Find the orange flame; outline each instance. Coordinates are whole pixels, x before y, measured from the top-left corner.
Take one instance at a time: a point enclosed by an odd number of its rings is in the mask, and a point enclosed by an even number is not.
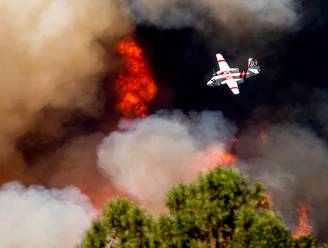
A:
[[[226,150],[223,150],[222,147],[218,146],[209,146],[203,151],[193,157],[193,161],[190,169],[187,176],[188,180],[194,180],[199,173],[204,173],[208,172],[208,170],[214,169],[223,166],[233,166],[237,163],[237,158],[230,152]]]
[[[219,158],[219,164],[228,165],[232,165],[236,164],[237,160],[236,156],[231,153],[227,151],[226,151],[222,153]]]
[[[272,198],[272,194],[268,192],[266,192],[263,199],[260,204],[260,207],[263,209],[269,210],[271,208]]]
[[[309,205],[306,204],[302,202],[300,202],[299,205],[298,212],[297,210],[299,217],[298,225],[297,227],[293,233],[293,238],[296,239],[297,239],[303,236],[307,236],[311,234],[312,230],[312,226],[309,224],[308,219]]]
[[[134,40],[130,38],[119,43],[117,47],[118,52],[125,58],[125,70],[119,76],[116,83],[116,89],[118,93],[118,101],[116,105],[116,109],[121,112],[123,116],[129,118],[142,117],[146,116],[148,109],[148,105],[154,98],[157,92],[157,88],[152,76],[148,65],[145,60],[142,49],[136,44]]]

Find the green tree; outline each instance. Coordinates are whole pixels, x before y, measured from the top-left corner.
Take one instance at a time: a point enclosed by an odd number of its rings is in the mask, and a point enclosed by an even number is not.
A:
[[[106,206],[101,217],[94,222],[92,228],[88,231],[80,248],[95,248],[106,247],[109,238],[113,240],[112,247],[147,247],[208,248],[225,247],[229,248],[260,247],[283,247],[299,248],[316,246],[316,240],[311,236],[302,237],[297,240],[293,240],[290,232],[285,226],[278,215],[273,211],[262,187],[259,183],[249,183],[244,176],[240,175],[237,169],[229,168],[217,168],[204,175],[199,176],[195,182],[190,184],[180,184],[173,188],[167,195],[166,204],[170,214],[155,218],[149,215],[142,209],[125,199],[116,199]]]
[[[97,247],[105,247],[109,237],[116,241],[113,242],[113,247],[149,247],[152,245],[153,227],[154,222],[151,216],[146,213],[135,205],[125,199],[118,199],[114,200],[104,208],[102,216],[94,222],[91,228],[88,232],[81,246],[86,248]]]

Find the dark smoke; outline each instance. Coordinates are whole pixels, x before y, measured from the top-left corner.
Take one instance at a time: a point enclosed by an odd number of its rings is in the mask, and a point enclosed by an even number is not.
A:
[[[246,160],[249,167],[247,171],[251,176],[265,178],[265,182],[271,182],[270,187],[274,192],[274,202],[276,207],[281,210],[289,225],[295,225],[297,201],[308,201],[311,206],[310,217],[315,231],[321,239],[327,240],[326,214],[324,210],[327,205],[327,196],[323,189],[327,187],[325,181],[325,154],[327,150],[327,75],[326,71],[327,51],[327,14],[328,5],[326,1],[317,0],[313,1],[294,1],[298,22],[293,26],[286,29],[268,26],[255,34],[251,32],[243,35],[233,35],[228,26],[221,26],[219,21],[209,21],[206,32],[210,32],[210,36],[204,35],[204,30],[190,26],[179,30],[160,30],[147,26],[139,27],[138,32],[142,40],[150,51],[153,67],[165,93],[160,88],[159,93],[163,99],[169,97],[175,101],[174,107],[185,111],[209,109],[222,111],[224,115],[236,122],[241,136],[241,142],[237,149],[238,156]],[[218,51],[223,52],[226,58],[232,66],[244,67],[248,57],[257,57],[263,69],[261,75],[240,86],[242,94],[237,97],[232,96],[226,88],[208,88],[204,85],[210,76],[212,67],[216,65],[214,53]],[[268,133],[268,143],[264,147],[256,138],[262,129]],[[192,8],[192,5],[176,8],[182,12]],[[159,102],[163,106],[172,107],[164,100]],[[271,184],[277,184],[277,180],[283,184],[274,188]],[[208,31],[214,27],[215,32]],[[157,26],[161,26],[158,19]],[[270,180],[267,179],[271,172]]]
[[[268,127],[265,132],[266,137],[262,139],[253,127],[242,134],[237,152],[238,156],[247,163],[241,165],[241,169],[251,176],[264,182],[273,196],[273,204],[283,215],[288,224],[292,225],[296,223],[296,210],[298,202],[302,201],[310,205],[310,220],[314,227],[315,233],[325,240],[327,236],[327,217],[326,207],[328,203],[327,190],[328,165],[327,161],[328,147],[325,141],[307,128],[302,128],[296,124],[281,124]]]

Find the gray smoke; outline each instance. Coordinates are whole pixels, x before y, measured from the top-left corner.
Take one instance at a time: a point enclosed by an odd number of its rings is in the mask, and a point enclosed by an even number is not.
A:
[[[264,182],[270,192],[272,192],[274,206],[282,212],[288,224],[295,225],[297,215],[296,211],[299,200],[311,205],[310,212],[310,220],[320,238],[327,237],[327,213],[326,208],[328,204],[328,189],[327,185],[328,171],[328,165],[327,161],[328,147],[326,143],[319,137],[309,130],[295,125],[285,124],[283,125],[275,125],[267,129],[266,137],[256,143],[256,134],[253,129],[243,134],[238,151],[238,156],[247,163],[240,167],[248,174]]]
[[[1,235],[0,242],[0,247],[7,248],[11,247],[20,248],[30,247],[37,248],[72,248],[80,242],[86,229],[90,227],[92,218],[95,214],[94,210],[87,197],[81,194],[77,188],[72,187],[68,187],[62,190],[48,190],[41,186],[33,186],[26,188],[18,183],[10,183],[3,185],[0,189],[0,231]]]
[[[225,148],[225,138],[230,137],[234,131],[234,126],[222,116],[221,112],[212,112],[192,113],[188,116],[177,111],[175,112],[164,112],[153,115],[143,119],[131,121],[122,121],[120,124],[120,130],[112,133],[102,141],[98,149],[99,166],[104,173],[110,177],[113,183],[135,197],[149,207],[154,208],[158,211],[163,205],[163,199],[165,194],[169,188],[178,182],[192,179],[200,172],[205,170],[209,167],[217,164]]]
[[[127,0],[138,23],[150,23],[165,28],[196,27],[204,30],[212,27],[206,25],[206,20],[213,20],[227,27],[232,32],[238,33],[242,30],[258,30],[269,26],[287,28],[293,27],[298,22],[297,5],[297,1],[293,0],[276,0],[274,1],[268,0],[204,0],[200,1],[198,0]]]

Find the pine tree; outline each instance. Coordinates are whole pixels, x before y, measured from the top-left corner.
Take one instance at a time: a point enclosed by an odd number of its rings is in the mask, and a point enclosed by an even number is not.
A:
[[[266,198],[264,188],[258,183],[249,183],[245,177],[240,175],[237,169],[229,168],[217,168],[204,175],[199,176],[195,182],[190,184],[180,184],[175,187],[167,194],[166,205],[169,211],[169,215],[163,215],[158,218],[154,218],[141,208],[125,199],[115,199],[105,207],[102,216],[93,223],[92,227],[87,233],[85,238],[80,247],[85,248],[96,248],[105,247],[109,237],[116,240],[112,243],[112,247],[128,248],[133,247],[212,248],[220,247],[235,248],[272,247],[291,248],[316,247],[316,240],[310,235],[293,241],[291,233],[285,226],[279,216],[274,212]]]

